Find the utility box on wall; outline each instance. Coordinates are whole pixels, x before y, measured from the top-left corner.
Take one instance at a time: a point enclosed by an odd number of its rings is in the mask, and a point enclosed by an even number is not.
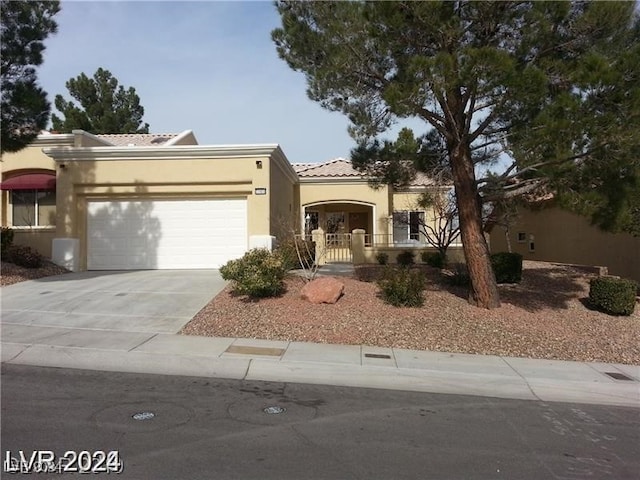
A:
[[[74,238],[57,238],[52,240],[52,262],[74,272],[79,271],[79,240]]]

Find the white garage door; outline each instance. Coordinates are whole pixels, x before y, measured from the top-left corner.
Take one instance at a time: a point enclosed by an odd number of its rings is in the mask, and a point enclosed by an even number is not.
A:
[[[218,268],[229,260],[241,257],[247,249],[247,208],[246,199],[218,199],[214,200],[154,201],[88,201],[87,229],[88,270],[172,269]]]

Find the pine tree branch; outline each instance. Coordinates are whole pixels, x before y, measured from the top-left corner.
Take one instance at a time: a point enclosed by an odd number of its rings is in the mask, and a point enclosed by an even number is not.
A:
[[[449,134],[444,126],[444,118],[437,114],[428,110],[423,107],[419,107],[418,111],[420,115],[443,135],[446,136]]]

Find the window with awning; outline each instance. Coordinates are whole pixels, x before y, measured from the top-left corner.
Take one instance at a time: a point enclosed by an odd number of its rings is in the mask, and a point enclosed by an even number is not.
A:
[[[10,199],[12,215],[12,226],[19,227],[46,227],[55,225],[56,207],[56,174],[40,173],[31,173],[11,177],[1,183],[1,189],[10,192]]]
[[[1,190],[55,190],[56,186],[56,176],[52,173],[30,173],[28,174],[16,175],[2,182],[0,186]]]

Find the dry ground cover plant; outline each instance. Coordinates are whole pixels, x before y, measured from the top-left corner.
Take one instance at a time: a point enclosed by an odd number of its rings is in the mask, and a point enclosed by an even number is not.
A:
[[[350,278],[341,278],[345,284],[345,295],[334,305],[313,305],[299,298],[304,281],[301,277],[289,276],[286,280],[286,292],[279,297],[255,300],[233,294],[229,286],[199,312],[182,330],[182,334],[365,345],[479,354],[487,354],[552,359],[640,364],[640,307],[630,316],[611,316],[588,308],[587,301],[590,276],[569,266],[525,261],[522,282],[517,285],[504,285],[500,287],[502,307],[492,310],[479,309],[468,304],[466,287],[451,287],[443,282],[437,270],[422,266],[428,277],[424,306],[420,308],[397,308],[386,304],[380,299],[377,284]]]
[[[0,268],[0,286],[4,286],[13,284],[28,280],[36,279],[48,276],[68,273],[68,270],[53,263],[45,260],[43,264],[40,268],[27,268],[7,262],[2,262]]]

